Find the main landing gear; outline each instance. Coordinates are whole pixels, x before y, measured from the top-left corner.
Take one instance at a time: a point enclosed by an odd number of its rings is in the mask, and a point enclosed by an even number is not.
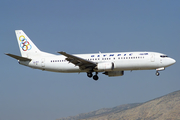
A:
[[[90,79],[93,75],[92,72],[88,72],[87,75]]]
[[[93,77],[93,79],[97,81],[99,78],[97,74],[99,73],[97,71],[96,74],[93,76],[92,72],[87,72],[87,76],[90,78]]]

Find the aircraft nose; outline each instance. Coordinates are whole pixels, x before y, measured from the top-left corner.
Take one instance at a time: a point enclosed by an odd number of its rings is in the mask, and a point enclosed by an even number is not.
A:
[[[176,60],[175,60],[171,58],[170,62],[171,61],[170,63],[171,65],[176,63]]]
[[[176,63],[176,60],[173,59],[173,64]]]

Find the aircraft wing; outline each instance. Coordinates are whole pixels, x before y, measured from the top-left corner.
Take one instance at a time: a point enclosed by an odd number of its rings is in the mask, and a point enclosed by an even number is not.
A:
[[[4,53],[7,55],[18,60],[23,61],[31,61],[31,59],[19,56],[7,53]]]
[[[92,68],[96,67],[96,63],[95,63],[91,61],[89,61],[85,59],[79,57],[69,54],[68,54],[65,52],[57,52],[67,57],[66,60],[70,62],[71,64],[72,62],[75,66],[79,66],[81,70],[82,68],[82,70],[89,69],[94,69]]]

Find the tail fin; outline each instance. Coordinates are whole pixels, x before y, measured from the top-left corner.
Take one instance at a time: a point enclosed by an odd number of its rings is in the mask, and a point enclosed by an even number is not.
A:
[[[17,39],[19,47],[22,57],[27,57],[27,58],[41,52],[29,38],[22,30],[15,30],[15,32]]]

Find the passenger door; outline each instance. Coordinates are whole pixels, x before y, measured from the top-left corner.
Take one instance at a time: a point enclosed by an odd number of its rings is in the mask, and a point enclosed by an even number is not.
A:
[[[150,57],[151,62],[155,62],[155,54],[151,54],[151,59]]]
[[[41,61],[41,66],[44,67],[45,67],[45,58],[42,58]]]

